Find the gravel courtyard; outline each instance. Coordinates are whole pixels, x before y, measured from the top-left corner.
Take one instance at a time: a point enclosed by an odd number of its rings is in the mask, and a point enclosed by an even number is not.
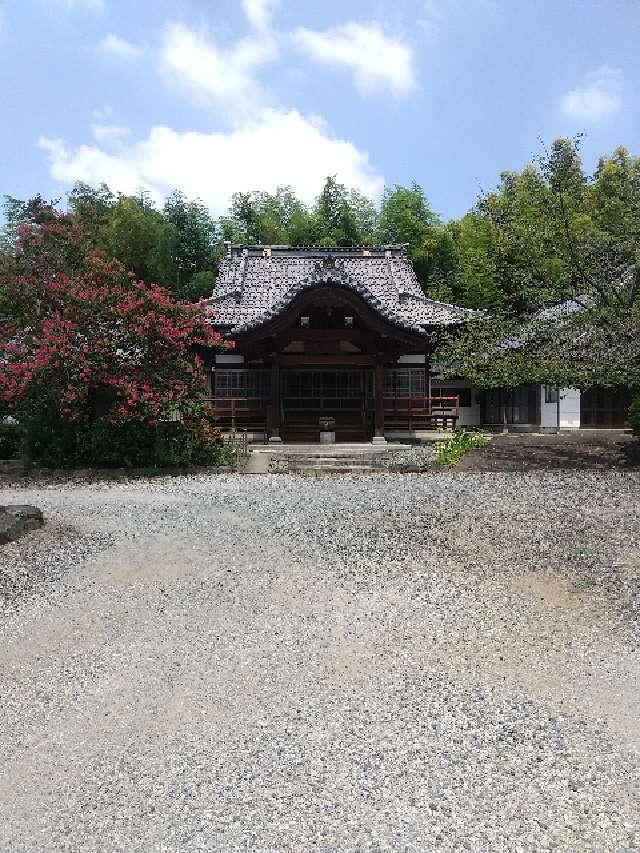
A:
[[[0,549],[0,851],[44,851],[328,851],[624,851],[640,849],[640,473],[596,470],[519,473],[443,473],[331,478],[226,475],[4,489],[0,502],[37,503],[50,521],[44,529]]]

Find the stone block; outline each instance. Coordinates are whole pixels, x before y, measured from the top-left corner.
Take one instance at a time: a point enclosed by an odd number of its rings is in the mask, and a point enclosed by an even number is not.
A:
[[[16,540],[24,532],[24,528],[22,520],[15,517],[7,513],[8,514],[0,514],[0,546]]]
[[[44,519],[42,511],[38,508],[32,505],[12,505],[5,507],[5,512],[9,515],[22,522],[23,528],[26,531],[40,528],[44,523]]]
[[[0,545],[14,541],[25,533],[42,527],[44,523],[44,519],[42,511],[37,507],[30,505],[11,505],[9,506],[0,507]]]

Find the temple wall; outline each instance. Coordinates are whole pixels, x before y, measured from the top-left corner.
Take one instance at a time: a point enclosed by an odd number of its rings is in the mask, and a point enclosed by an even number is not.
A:
[[[471,391],[471,406],[460,406],[460,417],[458,423],[459,426],[476,426],[480,425],[480,392],[472,387],[468,381],[444,380],[434,380],[437,384],[438,388],[442,388],[445,392],[447,388],[469,388]]]
[[[580,390],[569,388],[560,390],[560,425],[561,429],[580,429]],[[556,403],[545,403],[545,385],[540,386],[541,404],[541,427],[544,429],[555,429],[557,425],[557,410]]]

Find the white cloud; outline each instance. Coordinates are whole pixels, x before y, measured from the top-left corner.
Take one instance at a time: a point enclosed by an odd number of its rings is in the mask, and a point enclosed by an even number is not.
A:
[[[49,153],[52,177],[66,183],[71,183],[78,180],[94,185],[104,182],[116,191],[134,192],[138,189],[148,189],[158,202],[162,196],[144,181],[135,162],[129,162],[126,157],[106,153],[98,148],[83,145],[71,153],[61,140],[43,137],[39,141],[40,147]]]
[[[351,22],[329,30],[321,32],[300,28],[293,35],[295,44],[313,58],[324,63],[344,67],[352,71],[356,85],[361,92],[369,93],[386,88],[398,97],[407,94],[415,84],[412,63],[413,58],[411,48],[398,39],[388,36],[377,23],[364,24]]]
[[[263,110],[252,123],[231,131],[210,133],[180,132],[161,126],[153,127],[147,138],[129,145],[120,145],[115,152],[108,152],[97,146],[84,145],[72,150],[59,140],[42,138],[39,145],[48,152],[53,178],[65,183],[81,180],[94,185],[105,182],[115,191],[131,193],[141,188],[148,191],[159,202],[174,188],[179,188],[191,197],[200,197],[216,215],[226,212],[231,195],[237,191],[274,190],[280,185],[291,185],[302,200],[310,203],[319,192],[327,175],[334,174],[348,186],[357,187],[372,199],[378,197],[383,189],[383,178],[371,165],[367,153],[358,149],[349,141],[331,138],[324,123],[318,118],[302,116],[297,110]]]
[[[110,144],[116,144],[122,142],[126,137],[130,135],[130,129],[126,127],[115,125],[93,124],[92,127],[93,136],[98,143],[109,145]]]
[[[98,43],[98,49],[104,53],[119,59],[127,60],[134,59],[142,53],[141,48],[113,34],[110,33]]]
[[[605,65],[587,74],[583,84],[568,92],[561,98],[561,107],[566,116],[585,122],[599,122],[614,114],[622,107],[622,72]]]
[[[246,15],[251,25],[255,28],[261,30],[265,30],[269,27],[272,12],[279,4],[279,0],[242,0],[242,4]]]
[[[231,103],[240,111],[246,111],[265,96],[254,75],[258,67],[274,59],[277,55],[277,49],[274,41],[268,35],[240,40],[228,49],[220,48],[212,41],[180,24],[170,24],[165,30],[160,55],[161,67],[167,74],[201,95],[220,101]]]

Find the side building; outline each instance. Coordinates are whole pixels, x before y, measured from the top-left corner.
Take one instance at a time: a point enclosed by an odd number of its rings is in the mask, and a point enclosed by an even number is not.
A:
[[[220,268],[218,279],[210,304],[217,330],[237,343],[233,352],[217,356],[207,363],[211,400],[222,426],[247,429],[255,440],[319,442],[321,431],[334,433],[337,441],[384,441],[412,436],[431,428],[506,424],[514,428],[555,428],[558,414],[557,390],[537,386],[484,393],[461,381],[443,380],[431,361],[442,330],[459,327],[478,313],[425,297],[403,246],[336,248],[300,248],[284,246],[231,246]],[[581,426],[580,392],[563,389],[560,393],[560,418],[563,429]],[[593,406],[592,419],[613,418]]]

